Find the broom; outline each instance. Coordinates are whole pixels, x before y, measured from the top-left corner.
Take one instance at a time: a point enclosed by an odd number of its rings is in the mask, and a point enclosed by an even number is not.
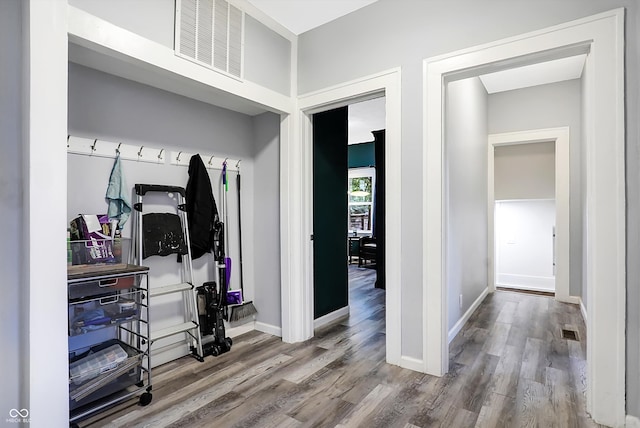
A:
[[[240,304],[229,307],[231,311],[229,317],[229,321],[236,321],[253,316],[257,311],[252,301],[243,302],[244,295],[243,280],[242,249],[241,218],[241,183],[239,163],[235,166],[238,168],[237,179],[238,209],[238,222],[239,244],[239,258],[240,284],[240,288],[239,292],[240,296]]]
[[[224,227],[226,230],[224,231],[225,239],[224,244],[225,256],[224,260],[227,290],[228,290],[230,284],[231,276],[231,264],[232,264],[230,256],[228,239],[229,239],[228,229],[229,225],[228,218],[227,195],[228,189],[227,164],[226,158],[223,163],[222,178],[223,192],[222,199],[223,207]],[[233,303],[228,300],[227,298],[227,303]]]

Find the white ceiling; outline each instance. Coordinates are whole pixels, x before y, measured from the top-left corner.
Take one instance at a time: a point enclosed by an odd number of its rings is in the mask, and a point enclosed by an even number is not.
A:
[[[580,78],[583,70],[586,59],[586,54],[540,63],[534,64],[527,66],[509,69],[502,71],[480,76],[482,82],[489,94],[535,86]]]
[[[385,98],[381,97],[370,100],[348,105],[348,144],[360,143],[374,141],[372,131],[385,129],[385,120],[386,116],[385,109]]]
[[[479,76],[488,93],[490,94],[580,78],[585,64],[586,54],[506,70]],[[349,144],[373,141],[371,131],[385,129],[385,97],[374,99],[349,105]]]
[[[298,35],[319,26],[331,21],[377,1],[378,0],[248,0],[253,5],[285,27],[295,34]]]
[[[315,28],[377,1],[378,0],[248,0],[253,5],[292,32],[297,35]],[[507,70],[480,76],[481,80],[489,94],[580,78],[585,63],[586,55],[571,57]]]

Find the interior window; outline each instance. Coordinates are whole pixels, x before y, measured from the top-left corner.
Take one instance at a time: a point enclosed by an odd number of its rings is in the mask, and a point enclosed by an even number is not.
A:
[[[373,225],[373,203],[375,196],[375,168],[354,168],[349,170],[348,187],[349,214],[348,223],[348,228],[350,233],[371,233]]]

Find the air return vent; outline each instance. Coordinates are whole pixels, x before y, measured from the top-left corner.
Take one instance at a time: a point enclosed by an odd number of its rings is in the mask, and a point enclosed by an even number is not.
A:
[[[176,0],[176,7],[175,52],[179,56],[210,68],[227,73],[238,78],[242,78],[243,36],[244,12],[224,0]]]
[[[581,341],[580,340],[577,329],[571,328],[564,328],[560,331],[562,331],[562,338],[565,339],[577,341]]]

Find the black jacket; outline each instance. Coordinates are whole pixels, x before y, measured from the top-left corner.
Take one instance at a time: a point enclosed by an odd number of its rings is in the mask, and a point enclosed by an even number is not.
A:
[[[192,259],[196,259],[213,250],[216,260],[218,260],[222,226],[213,194],[210,179],[205,166],[199,154],[191,157],[188,171],[189,177],[186,188],[186,208],[191,246]]]

